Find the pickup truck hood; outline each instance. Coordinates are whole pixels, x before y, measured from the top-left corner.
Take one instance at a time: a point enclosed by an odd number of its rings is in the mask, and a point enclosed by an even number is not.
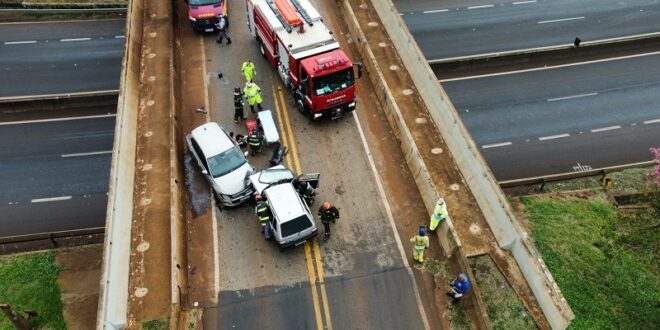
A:
[[[220,3],[207,5],[199,6],[188,5],[189,11],[189,15],[196,19],[205,19],[217,17],[221,14],[226,15],[224,8],[224,2]]]
[[[246,188],[246,177],[252,170],[252,168],[247,161],[242,166],[235,170],[221,177],[215,178],[213,179],[215,184],[220,192],[227,195],[231,195],[236,194],[240,192]]]

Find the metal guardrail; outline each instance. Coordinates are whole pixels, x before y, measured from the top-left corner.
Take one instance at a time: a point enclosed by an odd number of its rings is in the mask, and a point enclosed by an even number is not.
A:
[[[0,237],[0,255],[5,254],[55,248],[101,243],[105,232],[105,227],[90,228],[75,230],[39,233],[23,235]]]
[[[541,184],[540,190],[543,190],[545,183],[573,180],[574,179],[598,176],[604,176],[608,173],[619,171],[632,168],[645,167],[654,165],[655,161],[646,161],[644,162],[632,163],[623,165],[607,167],[583,171],[562,173],[550,175],[526,178],[501,181],[498,182],[501,188],[508,188]]]
[[[104,90],[102,91],[74,92],[70,93],[49,94],[35,95],[10,96],[8,97],[0,97],[0,104],[5,103],[18,102],[37,101],[58,99],[70,99],[88,97],[113,96],[118,96],[119,90]]]
[[[19,13],[42,14],[65,13],[124,13],[127,11],[126,7],[115,7],[113,8],[0,8],[0,13]]]

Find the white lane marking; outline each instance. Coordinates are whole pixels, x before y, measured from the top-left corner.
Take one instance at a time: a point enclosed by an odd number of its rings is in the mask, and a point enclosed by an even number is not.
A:
[[[90,152],[82,153],[62,154],[61,157],[63,158],[74,157],[89,156],[107,154],[111,154],[112,152],[112,150],[105,150],[107,151],[102,151]]]
[[[619,125],[614,125],[616,126],[602,127],[604,128],[591,129],[590,131],[593,133],[608,131],[613,130],[619,129],[622,127]]]
[[[540,136],[539,141],[542,141],[556,139],[561,138],[568,137],[571,135],[567,133],[563,133],[565,134],[560,134],[556,135],[541,137]]]
[[[495,6],[491,4],[492,5],[487,5],[473,6],[467,7],[468,10],[475,9],[490,8]]]
[[[592,93],[590,93],[584,94],[574,95],[562,97],[554,98],[547,99],[547,102],[552,102],[564,100],[579,98],[593,96],[595,96],[599,94],[596,92]]]
[[[546,66],[542,67],[519,70],[505,72],[501,72],[488,74],[471,76],[463,77],[451,78],[439,80],[439,82],[447,82],[465,80],[475,79],[496,76],[508,75],[522,73],[531,72],[554,69],[575,66],[592,64],[611,61],[621,60],[640,57],[647,56],[651,56],[660,54],[660,50],[655,52],[617,57],[583,62],[569,63],[560,65],[552,66]]]
[[[509,142],[495,143],[497,144],[482,145],[482,148],[485,149],[499,147],[507,146],[512,145],[512,142],[508,141]]]
[[[126,37],[123,35],[118,35],[113,37],[116,39],[123,39]]]
[[[32,120],[19,121],[7,122],[0,122],[0,126],[10,125],[29,124],[33,123],[50,122],[66,121],[77,120],[91,119],[100,118],[115,117],[117,114],[103,114],[105,115],[82,116],[77,117],[55,118],[44,119]]]
[[[418,286],[411,268],[408,262],[408,255],[404,249],[394,221],[391,209],[388,201],[374,161],[359,120],[355,111],[353,111],[352,114],[357,126],[359,132],[363,147],[368,159],[371,171],[375,179],[380,197],[386,213],[398,247],[403,263],[412,282],[417,304],[425,330],[429,330],[430,328],[426,314],[422,304]]]
[[[433,10],[423,11],[424,14],[429,14],[443,12],[447,12],[450,10],[448,9],[439,9],[437,10]]]
[[[60,39],[60,42],[71,42],[84,41],[88,41],[92,39],[88,37],[85,38],[74,38],[64,39]]]
[[[43,198],[33,199],[31,201],[31,203],[52,202],[55,201],[60,201],[69,200],[73,197],[71,196],[60,196],[58,197]]]
[[[560,19],[550,20],[542,21],[538,21],[537,24],[543,24],[560,22],[576,20],[585,19],[585,16],[579,16],[581,17],[576,17]]]
[[[519,5],[524,4],[535,3],[538,1],[534,0],[529,0],[531,1],[525,1],[513,2],[513,5]]]
[[[32,40],[30,41],[14,41],[4,42],[4,45],[9,45],[26,44],[34,44],[38,42],[33,40]]]
[[[657,119],[647,120],[642,123],[644,124],[649,124],[660,123],[660,118]]]
[[[402,13],[399,13],[399,16],[403,16],[406,14]]]

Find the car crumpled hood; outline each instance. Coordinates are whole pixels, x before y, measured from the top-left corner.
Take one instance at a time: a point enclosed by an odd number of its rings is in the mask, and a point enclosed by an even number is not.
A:
[[[247,185],[245,179],[249,172],[251,174],[252,169],[248,162],[245,162],[242,166],[235,170],[221,177],[214,178],[214,182],[217,187],[222,194],[231,195],[238,193],[245,189]]]

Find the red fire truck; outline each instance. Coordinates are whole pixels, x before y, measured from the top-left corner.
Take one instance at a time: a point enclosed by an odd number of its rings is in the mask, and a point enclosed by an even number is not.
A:
[[[354,110],[356,105],[353,63],[340,48],[331,31],[327,29],[316,9],[306,0],[247,0],[248,25],[251,33],[257,40],[261,52],[278,72],[285,85],[292,88],[298,110],[313,119],[329,118],[336,119],[346,113]],[[358,79],[361,75],[362,65],[357,63]]]
[[[195,31],[214,32],[216,25],[219,21],[219,17],[222,16],[227,17],[227,11],[226,0],[185,0],[188,5],[189,20],[191,21],[192,26]]]

